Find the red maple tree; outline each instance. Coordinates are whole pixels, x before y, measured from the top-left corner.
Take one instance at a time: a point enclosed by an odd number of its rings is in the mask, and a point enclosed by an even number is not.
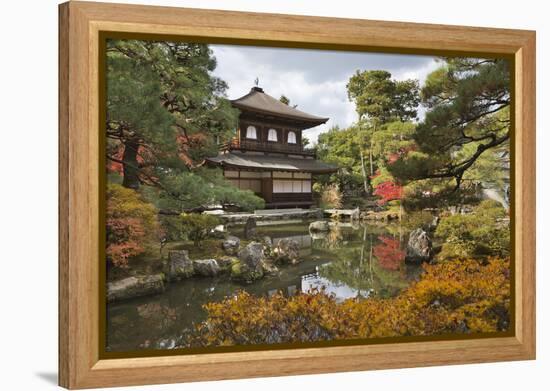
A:
[[[374,190],[373,194],[382,198],[376,202],[380,205],[383,205],[392,200],[397,200],[402,199],[403,195],[403,187],[396,183],[390,180],[388,180],[377,185]]]

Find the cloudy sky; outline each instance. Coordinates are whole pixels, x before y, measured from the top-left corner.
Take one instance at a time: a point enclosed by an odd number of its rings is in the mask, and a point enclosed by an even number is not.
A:
[[[292,105],[298,105],[298,109],[315,115],[331,118],[327,123],[305,131],[304,135],[314,142],[319,134],[336,125],[347,127],[357,119],[354,105],[348,101],[345,87],[349,78],[358,70],[388,70],[393,78],[401,80],[411,78],[418,79],[422,84],[428,74],[438,66],[435,58],[430,56],[349,52],[318,50],[256,47],[229,45],[210,45],[219,64],[213,73],[227,82],[229,86],[227,93],[230,99],[235,99],[247,94],[257,78],[264,91],[275,98],[285,95],[290,99]]]

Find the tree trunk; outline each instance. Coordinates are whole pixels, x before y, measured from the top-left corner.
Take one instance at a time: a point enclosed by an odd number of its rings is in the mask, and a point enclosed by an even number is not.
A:
[[[124,145],[123,160],[123,181],[122,185],[127,188],[138,189],[140,184],[139,179],[138,170],[137,153],[139,145],[138,141],[133,139],[125,142]]]
[[[364,162],[363,152],[362,149],[360,153],[361,165],[363,179],[364,189],[365,193],[369,193],[367,178]]]
[[[370,169],[370,173],[371,177],[374,175],[373,168],[373,164],[372,147],[372,140],[371,143],[371,148],[369,150]]]

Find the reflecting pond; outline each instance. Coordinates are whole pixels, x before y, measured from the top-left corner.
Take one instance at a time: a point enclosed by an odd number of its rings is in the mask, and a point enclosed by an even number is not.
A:
[[[140,349],[168,349],[176,347],[184,334],[190,330],[195,323],[203,321],[207,315],[202,307],[206,303],[221,300],[225,297],[234,295],[240,289],[255,295],[271,295],[279,291],[286,295],[294,295],[300,292],[306,293],[313,289],[324,289],[326,293],[334,295],[337,301],[352,298],[362,299],[370,296],[389,297],[396,295],[419,276],[421,267],[404,264],[405,234],[398,225],[362,225],[338,224],[327,234],[310,234],[308,230],[309,223],[262,226],[257,227],[259,237],[269,236],[275,245],[282,238],[295,239],[300,245],[301,262],[296,265],[280,267],[278,275],[264,278],[248,285],[243,285],[230,281],[226,277],[214,278],[192,278],[182,282],[169,284],[163,294],[109,304],[107,310],[107,351],[124,351]],[[243,227],[228,228],[231,234],[242,237]]]

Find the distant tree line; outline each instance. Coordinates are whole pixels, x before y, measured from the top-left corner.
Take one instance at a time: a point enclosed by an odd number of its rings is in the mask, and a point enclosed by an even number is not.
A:
[[[509,174],[505,164],[510,134],[510,73],[508,60],[498,59],[442,58],[440,67],[431,73],[421,88],[417,80],[394,80],[388,71],[357,71],[347,83],[348,97],[355,105],[358,116],[357,122],[345,129],[334,128],[319,136],[317,151],[322,159],[339,164],[342,169],[331,177],[324,178],[326,182],[339,182],[342,188],[362,188],[366,194],[379,195],[383,203],[401,199],[408,207],[415,208],[461,202],[473,197],[480,185],[493,186],[503,191]],[[425,117],[417,123],[419,107],[425,108]]]

